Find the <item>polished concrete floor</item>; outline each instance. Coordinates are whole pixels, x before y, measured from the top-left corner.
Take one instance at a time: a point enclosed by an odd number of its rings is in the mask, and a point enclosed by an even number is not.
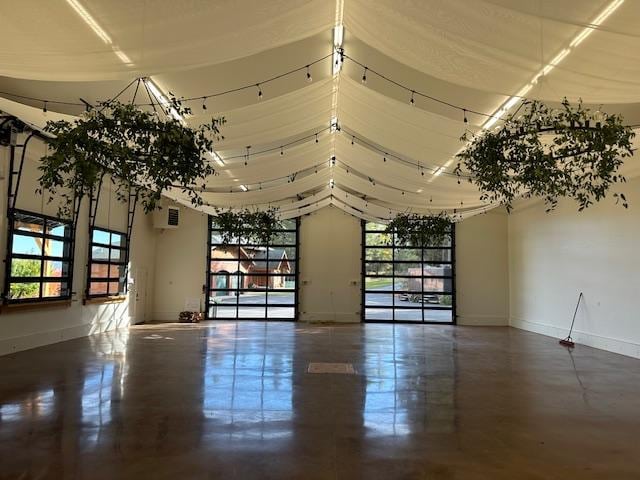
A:
[[[194,325],[149,325],[62,343],[0,358],[0,479],[305,479],[640,479],[640,361],[580,346],[572,354],[547,337],[510,329],[407,325],[304,326],[291,323],[223,322]],[[309,362],[352,362],[357,375],[307,374]]]

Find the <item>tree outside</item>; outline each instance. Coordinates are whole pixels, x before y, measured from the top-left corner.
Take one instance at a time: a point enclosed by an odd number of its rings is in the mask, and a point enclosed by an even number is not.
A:
[[[39,277],[40,275],[41,264],[40,260],[30,259],[13,259],[11,266],[11,277]],[[9,297],[13,299],[30,298],[39,297],[39,283],[32,283],[11,283]]]

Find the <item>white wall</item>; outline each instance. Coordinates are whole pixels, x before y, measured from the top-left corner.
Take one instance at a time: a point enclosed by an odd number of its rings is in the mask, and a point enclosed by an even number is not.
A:
[[[78,223],[76,241],[73,286],[74,295],[71,305],[55,306],[40,304],[35,310],[22,307],[3,307],[0,316],[0,355],[129,325],[132,320],[142,321],[148,318],[148,311],[143,304],[152,296],[149,283],[145,285],[143,272],[153,277],[155,245],[153,231],[150,225],[150,219],[143,214],[142,209],[138,209],[134,226],[130,255],[132,277],[141,277],[140,283],[136,281],[129,296],[133,300],[130,304],[129,299],[121,303],[81,305],[86,283],[86,271],[88,247],[88,200],[85,199]],[[45,150],[44,142],[34,137],[29,144],[16,208],[54,216],[57,214],[58,202],[47,203],[48,194],[37,195],[38,163]],[[117,202],[109,181],[105,183],[95,226],[126,231],[127,207]],[[1,178],[0,183],[0,250],[4,256],[7,237],[7,180],[9,161],[9,147],[0,147]],[[4,264],[1,265],[0,277],[4,282]],[[143,301],[136,304],[135,297]]]
[[[154,286],[153,319],[157,321],[177,321],[179,313],[185,310],[185,302],[189,299],[199,298],[203,312],[205,298],[202,288],[206,283],[207,224],[207,215],[193,210],[189,208],[171,203],[166,204],[180,207],[180,226],[175,229],[158,229],[156,241],[156,260]]]
[[[360,220],[334,207],[326,207],[301,218],[300,243],[300,320],[312,322],[359,322],[361,303],[361,225]]]
[[[300,235],[300,263],[299,320],[310,322],[361,322],[361,225],[360,220],[333,207],[327,207],[301,218]],[[466,220],[457,226],[457,282],[459,323],[467,325],[508,325],[508,313],[507,215],[502,212],[494,212]],[[180,228],[173,230],[159,230],[156,243],[153,320],[175,322],[187,299],[199,298],[203,309],[205,298],[201,288],[206,281],[207,216],[182,206]]]
[[[640,236],[640,178],[635,178],[623,187],[631,206],[627,210],[608,199],[579,214],[575,202],[562,201],[557,210],[547,214],[543,203],[529,202],[515,210],[509,218],[510,302],[510,322],[512,326],[561,338],[567,334],[579,292],[584,292],[584,302],[578,311],[573,337],[576,342],[640,358],[640,251],[638,247]]]
[[[508,221],[506,213],[501,210],[495,210],[487,213],[469,218],[457,224],[456,229],[456,282],[458,323],[462,325],[508,325],[509,306],[508,255],[507,229]]]

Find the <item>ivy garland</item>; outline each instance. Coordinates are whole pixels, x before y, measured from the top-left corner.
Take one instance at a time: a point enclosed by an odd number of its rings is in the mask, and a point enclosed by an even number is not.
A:
[[[461,140],[472,142],[457,156],[459,161],[454,171],[459,177],[464,175],[481,190],[481,200],[503,204],[510,212],[514,200],[519,196],[527,198],[537,196],[544,198],[548,212],[556,207],[560,198],[567,197],[573,198],[578,203],[580,211],[603,199],[613,184],[626,182],[625,177],[617,173],[625,158],[633,155],[632,140],[635,135],[631,127],[623,125],[621,115],[592,112],[580,103],[573,107],[565,97],[561,109],[551,109],[538,101],[528,101],[524,103],[526,113],[517,118],[513,115],[507,120],[503,128],[484,132],[472,138],[466,133]],[[627,209],[628,204],[624,193],[614,192],[613,197]]]
[[[417,214],[398,214],[387,226],[385,233],[390,235],[396,233],[396,244],[406,244],[417,247],[421,247],[432,246],[437,247],[445,245],[447,241],[451,239],[451,235],[453,222],[449,215],[443,212],[442,213],[424,216]]]
[[[204,187],[204,181],[207,176],[214,174],[214,170],[206,156],[213,148],[213,141],[221,139],[219,128],[226,122],[224,118],[212,119],[210,123],[192,129],[170,115],[163,119],[154,112],[143,111],[130,104],[122,104],[116,100],[102,103],[73,122],[63,121],[48,122],[44,130],[54,136],[47,141],[50,152],[42,158],[40,168],[39,191],[48,190],[50,203],[55,193],[63,199],[59,209],[61,217],[70,217],[74,197],[77,201],[97,190],[106,173],[117,186],[118,199],[126,200],[128,189],[134,188],[146,213],[150,212],[157,208],[162,192],[173,187],[187,193],[193,205],[202,205],[203,201],[198,191]],[[182,117],[191,113],[189,107],[183,107],[179,100],[171,97],[169,109],[174,115]]]
[[[266,210],[254,211],[247,209],[239,211],[225,210],[217,210],[217,215],[215,221],[217,228],[220,232],[222,245],[227,245],[237,243],[238,239],[241,238],[250,243],[261,244],[266,244],[272,239],[275,234],[277,229],[281,228],[281,223],[277,215],[278,209],[274,208],[270,208]]]

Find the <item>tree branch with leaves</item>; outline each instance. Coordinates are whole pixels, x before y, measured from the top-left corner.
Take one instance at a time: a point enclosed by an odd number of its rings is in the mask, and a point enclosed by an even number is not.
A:
[[[635,135],[631,127],[623,125],[621,115],[592,112],[579,102],[575,107],[565,98],[560,109],[552,109],[538,101],[525,101],[525,112],[521,117],[510,116],[503,127],[473,135],[465,133],[461,140],[471,142],[457,157],[459,161],[455,170],[458,176],[465,176],[481,190],[481,200],[505,205],[510,211],[516,198],[542,197],[547,205],[547,211],[554,209],[560,198],[572,198],[578,203],[580,211],[603,199],[614,184],[625,183],[627,179],[618,172],[625,159],[633,155],[632,140]],[[615,191],[612,196],[627,209],[628,205],[625,195]]]
[[[157,208],[163,191],[170,188],[181,188],[196,206],[204,203],[199,193],[205,186],[205,178],[216,173],[207,155],[213,150],[214,140],[221,140],[220,128],[225,122],[225,118],[217,118],[195,128],[188,127],[184,122],[172,116],[162,118],[154,112],[143,111],[132,105],[108,100],[73,122],[63,121],[48,122],[44,130],[54,136],[46,141],[50,152],[41,159],[39,185],[39,191],[48,190],[50,202],[56,194],[61,198],[60,216],[70,217],[73,198],[82,199],[98,189],[102,178],[107,173],[116,184],[119,193],[134,188],[146,213],[150,212]],[[189,107],[183,107],[179,99],[171,98],[171,111],[182,117],[191,113]],[[119,198],[123,199],[127,196],[120,193]]]

